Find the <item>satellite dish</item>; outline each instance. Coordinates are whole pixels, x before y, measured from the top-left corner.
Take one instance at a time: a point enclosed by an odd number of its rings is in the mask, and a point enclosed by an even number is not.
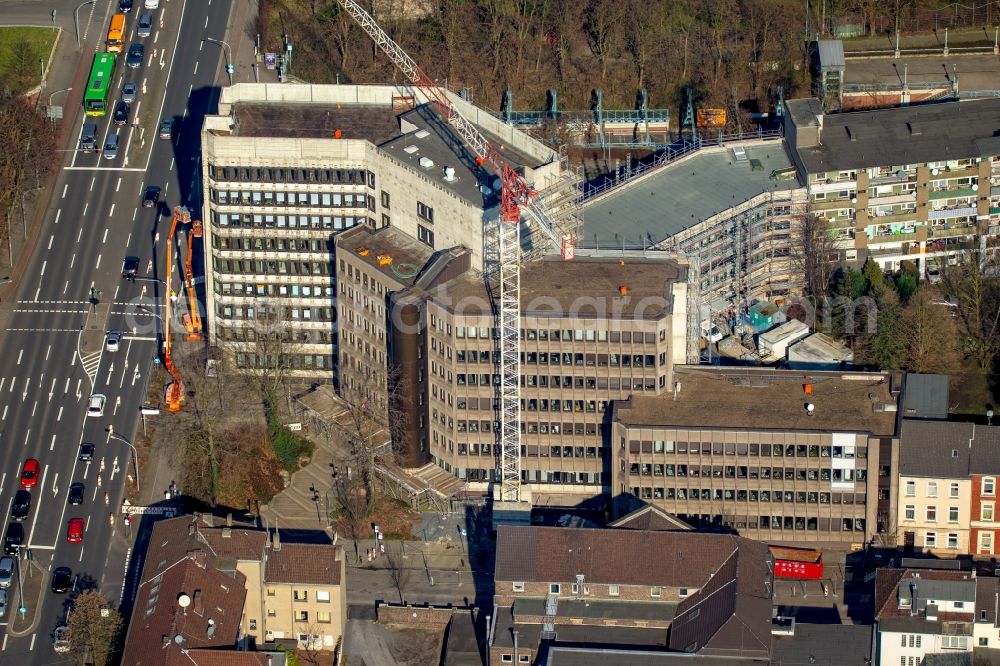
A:
[[[183,608],[187,608],[191,604],[191,600],[190,596],[185,593],[181,593],[177,599],[178,605]]]
[[[214,626],[215,624],[215,623],[214,619],[210,618],[208,620],[208,625],[210,626]]]
[[[183,644],[184,640],[184,638],[182,634],[176,634],[173,640],[178,645],[179,645]]]
[[[811,414],[813,413],[815,409],[815,405],[812,403],[806,403],[805,408],[807,412],[807,413]]]

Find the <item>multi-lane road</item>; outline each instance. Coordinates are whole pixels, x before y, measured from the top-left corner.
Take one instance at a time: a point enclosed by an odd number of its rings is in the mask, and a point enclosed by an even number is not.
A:
[[[0,530],[6,529],[23,462],[30,457],[40,461],[42,473],[32,492],[32,511],[24,523],[26,542],[18,555],[22,577],[68,565],[81,586],[97,586],[115,604],[128,603],[124,582],[129,548],[119,510],[131,469],[131,447],[119,438],[132,439],[158,347],[169,207],[182,203],[200,216],[199,132],[203,116],[217,101],[216,81],[222,73],[223,54],[217,45],[201,42],[205,38],[225,40],[231,0],[161,0],[151,37],[136,37],[136,18],[146,12],[138,0],[128,19],[128,44],[143,43],[147,51],[141,68],[129,69],[120,61],[113,78],[112,107],[125,83],[135,82],[140,88],[129,125],[115,128],[110,115],[86,121],[98,123],[100,144],[109,132],[121,132],[121,147],[116,160],[70,150],[53,189],[36,252],[23,276],[0,337]],[[8,612],[1,620],[0,664],[54,664],[66,656],[53,653],[52,632],[65,619],[68,596],[51,593],[46,579],[40,593],[21,595],[18,580],[11,586]],[[95,0],[93,25],[79,55],[89,62],[100,42],[117,0]],[[141,208],[141,196],[149,183],[162,187],[165,198],[159,209]],[[121,279],[122,259],[129,254],[142,258],[135,283]],[[87,521],[82,543],[67,543],[67,522],[77,516]],[[87,417],[88,398],[95,393],[108,396],[102,417]],[[84,482],[86,490],[83,505],[67,505],[68,489],[73,482]],[[105,349],[103,331],[124,331],[118,351]],[[160,118],[176,119],[173,138],[157,138]],[[92,463],[78,460],[78,449],[84,441],[97,446]],[[75,137],[85,119],[75,116]]]

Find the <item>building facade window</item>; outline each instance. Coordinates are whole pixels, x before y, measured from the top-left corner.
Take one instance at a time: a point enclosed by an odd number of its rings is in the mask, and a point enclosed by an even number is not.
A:
[[[525,586],[524,582],[512,582],[512,592],[524,592]]]
[[[308,622],[308,618],[309,616],[308,611],[294,611],[294,618],[296,622]]]
[[[417,204],[417,213],[418,217],[428,222],[433,223],[434,221],[434,212],[433,208],[428,206],[423,203],[418,201]]]
[[[937,510],[935,505],[930,505],[926,507],[926,522],[936,522],[937,518]]]
[[[927,548],[936,548],[936,532],[925,532],[924,545]]]
[[[988,554],[992,552],[993,533],[989,531],[984,531],[979,533],[980,551]]]
[[[561,585],[558,583],[553,583],[551,584],[550,585],[550,594],[552,594],[556,595],[560,594],[561,589]]]
[[[929,498],[937,498],[937,483],[932,481],[927,483],[927,492],[926,496]]]
[[[950,549],[957,549],[959,546],[959,542],[958,533],[951,532],[953,533],[948,533],[947,540],[947,547]]]
[[[984,477],[982,480],[982,494],[989,496],[994,496],[995,492],[995,477]]]
[[[959,483],[951,483],[949,490],[949,498],[959,498]]]
[[[332,623],[332,613],[329,611],[319,611],[316,615],[316,621],[320,623]]]
[[[915,521],[915,505],[905,505],[904,512],[904,520],[909,521]]]
[[[905,496],[912,497],[916,495],[916,481],[905,481]]]
[[[434,247],[434,232],[431,230],[423,226],[418,224],[418,240],[432,248]]]
[[[293,598],[295,601],[299,601],[303,602],[308,601],[308,592],[304,590],[293,590]]]
[[[324,590],[317,590],[316,593],[316,601],[322,603],[329,603],[331,599],[330,591]]]
[[[953,523],[957,523],[959,520],[959,507],[955,506],[949,506],[949,513],[948,518],[949,522]]]
[[[608,586],[608,592],[609,596],[620,596],[620,590],[619,585],[612,584]]]
[[[995,502],[983,502],[981,505],[981,520],[986,521],[994,521],[994,512]]]

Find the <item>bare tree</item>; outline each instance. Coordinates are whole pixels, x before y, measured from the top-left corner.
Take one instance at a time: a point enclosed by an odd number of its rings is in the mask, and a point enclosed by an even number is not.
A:
[[[900,335],[904,342],[901,366],[911,372],[937,374],[950,374],[960,361],[957,344],[958,336],[953,309],[935,302],[935,296],[930,289],[924,288],[917,291],[903,311],[900,322]]]
[[[818,216],[810,214],[805,217],[800,225],[794,229],[790,241],[791,245],[790,256],[792,265],[803,276],[806,295],[818,299],[828,295],[837,265],[838,252],[834,233],[828,221]]]
[[[92,664],[100,666],[110,663],[115,644],[122,626],[122,619],[119,613],[110,607],[105,597],[98,590],[88,590],[83,592],[75,599],[73,608],[68,621],[70,648],[70,653],[79,664]]]
[[[338,472],[333,484],[334,497],[337,504],[336,515],[334,521],[338,530],[344,532],[354,545],[356,561],[361,562],[358,541],[368,535],[370,527],[370,516],[374,507],[373,503],[368,501],[365,489],[359,478],[351,472]]]
[[[618,0],[591,0],[589,7],[589,13],[584,26],[591,49],[600,66],[600,79],[603,85],[607,78],[608,69],[612,61],[618,57],[624,44],[624,30],[625,8],[623,3]]]
[[[1000,276],[997,263],[993,261],[980,263],[981,259],[975,252],[961,265],[947,268],[943,273],[942,283],[946,292],[957,299],[957,308],[965,345],[963,352],[975,359],[981,370],[989,370],[1000,351]]]
[[[394,547],[387,548],[384,557],[389,571],[390,577],[399,596],[400,604],[405,603],[404,590],[410,579],[411,569],[407,567],[401,550],[401,544],[399,551]]]

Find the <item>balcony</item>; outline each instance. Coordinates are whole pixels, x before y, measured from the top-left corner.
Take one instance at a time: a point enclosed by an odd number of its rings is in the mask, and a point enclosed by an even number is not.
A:
[[[928,232],[929,238],[943,238],[963,236],[976,234],[976,228],[973,224],[969,226],[929,227]]]
[[[810,201],[809,205],[812,210],[816,212],[848,208],[852,208],[856,205],[848,198],[842,198],[838,199],[827,199]]]
[[[915,231],[914,233],[882,234],[874,236],[869,236],[868,241],[869,246],[880,244],[892,243],[894,244],[906,242],[913,242],[918,241],[918,235]]]
[[[977,192],[970,187],[965,188],[943,189],[937,189],[929,191],[929,197],[931,200],[966,197],[975,197]]]
[[[916,221],[917,215],[916,210],[887,215],[875,215],[874,212],[869,211],[869,224],[885,224]]]

